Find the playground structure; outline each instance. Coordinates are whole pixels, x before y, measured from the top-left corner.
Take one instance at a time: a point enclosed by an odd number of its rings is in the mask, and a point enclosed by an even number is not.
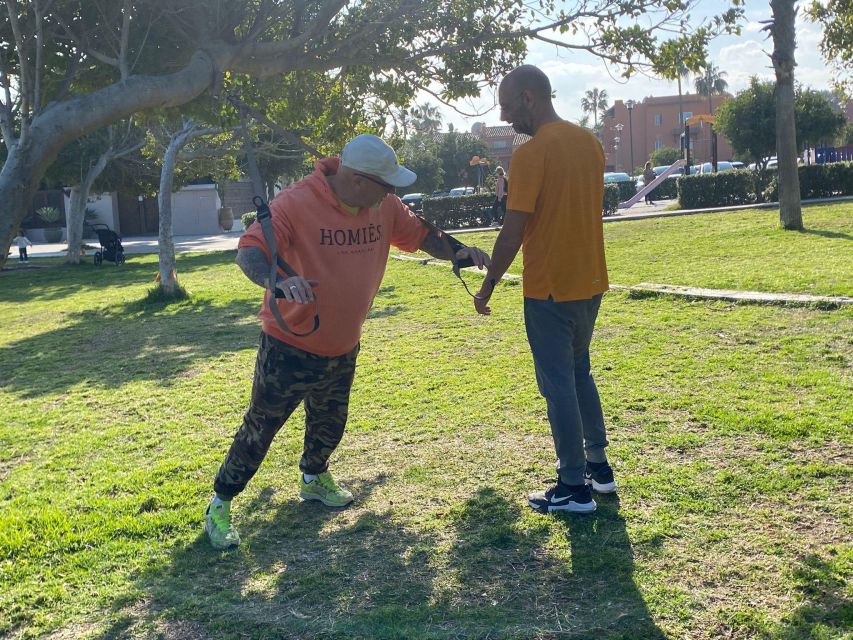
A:
[[[652,182],[643,186],[634,196],[619,204],[619,208],[629,208],[638,202],[677,170],[682,167],[686,167],[685,174],[690,174],[691,158],[690,131],[691,125],[703,125],[707,123],[710,127],[712,172],[716,173],[718,168],[717,145],[717,135],[714,129],[715,117],[707,114],[701,114],[686,119],[684,125],[683,140],[687,142],[684,145],[684,158],[680,159],[671,165]]]

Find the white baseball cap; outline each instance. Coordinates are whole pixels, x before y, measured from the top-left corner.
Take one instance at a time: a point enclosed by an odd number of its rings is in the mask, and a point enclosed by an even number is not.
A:
[[[341,164],[351,169],[374,176],[395,187],[407,187],[416,181],[417,175],[413,172],[400,165],[395,151],[380,138],[370,134],[362,134],[350,140],[344,147],[341,156]]]

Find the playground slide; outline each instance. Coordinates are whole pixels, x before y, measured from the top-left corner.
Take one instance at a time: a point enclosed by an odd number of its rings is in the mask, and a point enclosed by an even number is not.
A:
[[[628,200],[620,203],[618,208],[629,208],[635,204],[647,194],[681,167],[685,166],[685,159],[679,159],[671,165],[657,177],[652,183],[645,185],[632,197]]]

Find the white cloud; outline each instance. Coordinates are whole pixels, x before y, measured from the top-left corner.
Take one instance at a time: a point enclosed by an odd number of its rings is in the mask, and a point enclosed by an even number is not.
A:
[[[556,92],[556,109],[561,116],[575,121],[582,116],[580,102],[586,91],[595,87],[607,91],[611,105],[617,99],[641,100],[648,96],[676,95],[677,91],[675,82],[635,75],[627,82],[620,78],[618,69],[608,69],[604,62],[591,54],[561,50],[552,45],[539,42],[531,44],[526,62],[539,66],[549,77]],[[720,70],[725,71],[730,93],[735,93],[746,88],[752,75],[768,80],[775,79],[769,55],[774,44],[761,29],[765,26],[762,21],[771,19],[772,15],[769,5],[749,10],[740,36],[723,36],[713,41],[710,47],[710,59]],[[829,88],[832,82],[831,71],[821,56],[818,45],[823,33],[818,25],[806,21],[800,12],[797,23],[796,81],[816,89]],[[445,122],[453,122],[456,129],[469,130],[475,121],[483,121],[490,125],[500,125],[498,109],[494,109],[479,118],[465,118],[444,107]],[[496,104],[495,91],[487,89],[475,103],[481,111]],[[692,78],[682,85],[684,90],[693,89]],[[462,104],[462,108],[471,112],[471,104]],[[714,9],[709,1],[707,10],[710,14]],[[435,102],[426,96],[426,101]]]

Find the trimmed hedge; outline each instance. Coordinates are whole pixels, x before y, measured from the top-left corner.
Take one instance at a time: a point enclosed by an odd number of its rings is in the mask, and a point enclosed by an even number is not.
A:
[[[680,207],[690,209],[751,204],[757,201],[755,192],[753,172],[743,170],[737,170],[713,174],[682,176],[677,179],[678,198]]]
[[[622,201],[620,197],[620,189],[617,183],[608,183],[604,185],[603,211],[603,215],[606,216],[614,215],[618,208],[619,203]]]
[[[449,197],[423,198],[423,214],[425,218],[441,229],[454,229],[486,226],[491,220],[491,212],[495,197],[495,193],[483,193],[461,196]]]
[[[798,167],[801,199],[811,199],[838,196],[853,195],[853,162],[839,162],[826,164],[802,166]],[[774,173],[764,193],[765,201],[778,201],[778,173]]]
[[[629,181],[622,181],[615,183],[610,183],[618,185],[620,202],[626,201],[633,197],[637,192],[635,180]]]
[[[727,206],[734,206],[759,202],[773,202],[778,200],[778,173],[774,168],[766,171],[766,188],[762,189],[758,182],[759,178],[754,172],[746,170],[731,171],[714,174],[684,176],[677,178],[679,206],[686,209]],[[801,199],[812,199],[848,195],[853,195],[853,162],[842,162],[798,167]]]
[[[653,200],[675,199],[677,196],[677,177],[669,177],[663,181],[663,182],[653,189],[650,195]]]

